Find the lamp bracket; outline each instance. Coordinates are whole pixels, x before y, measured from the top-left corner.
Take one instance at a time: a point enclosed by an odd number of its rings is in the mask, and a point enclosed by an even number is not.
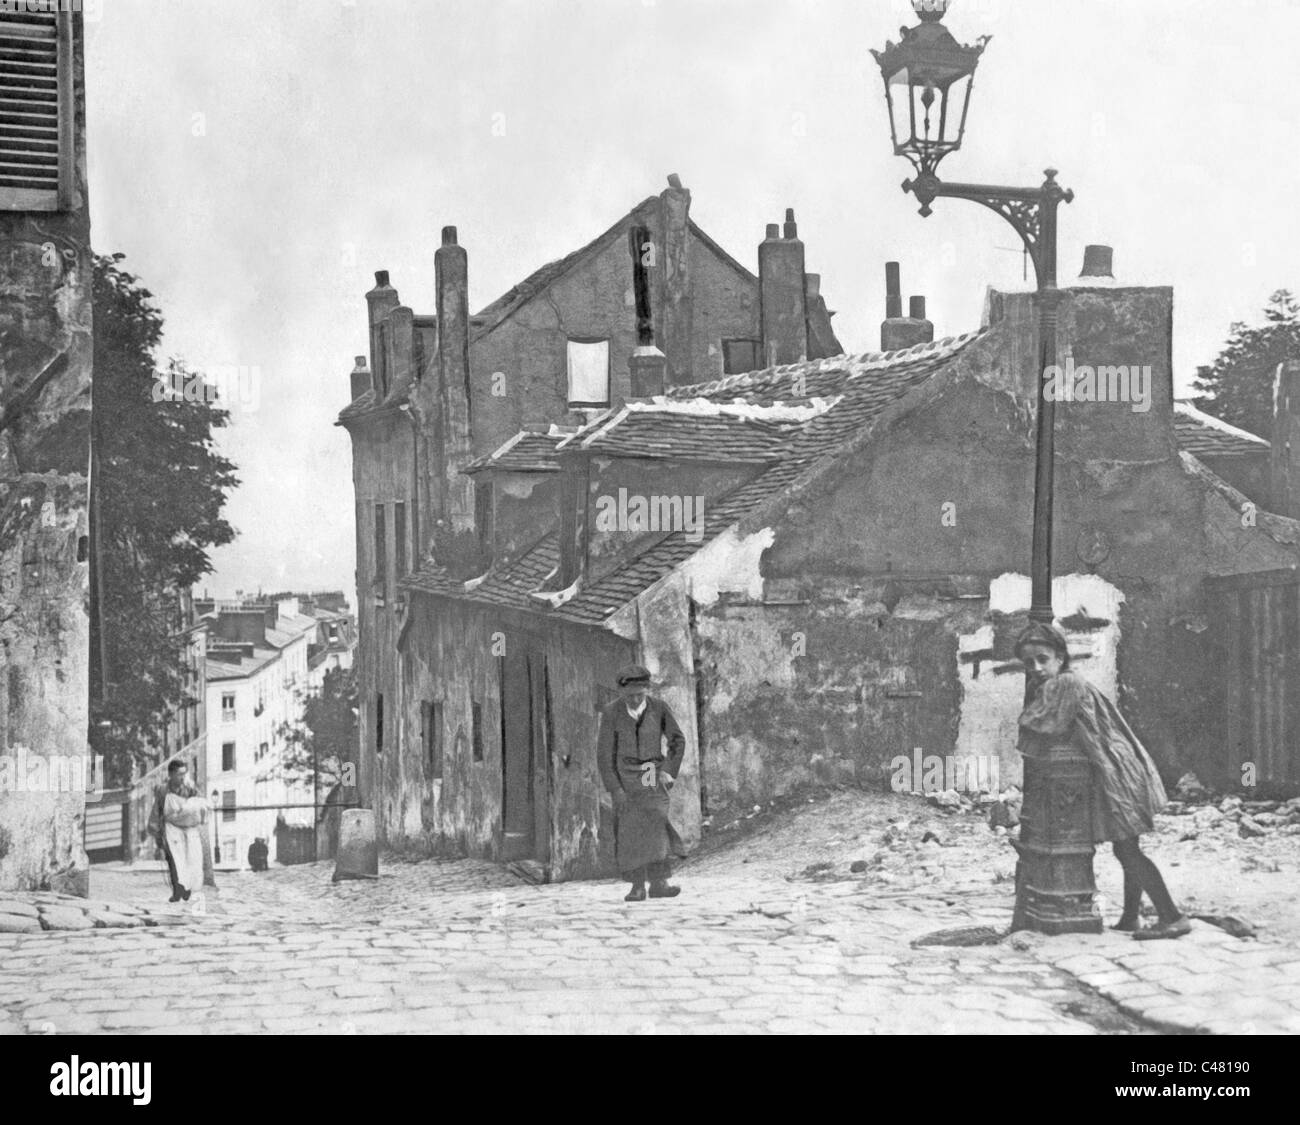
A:
[[[1042,187],[1029,189],[975,184],[942,182],[934,173],[923,173],[914,180],[905,181],[902,189],[915,195],[922,205],[920,212],[924,217],[932,213],[931,202],[939,197],[964,198],[980,204],[1000,215],[1016,230],[1034,264],[1039,286],[1055,285],[1055,215],[1059,203],[1073,201],[1074,191],[1062,188],[1055,182],[1056,170],[1049,169]]]

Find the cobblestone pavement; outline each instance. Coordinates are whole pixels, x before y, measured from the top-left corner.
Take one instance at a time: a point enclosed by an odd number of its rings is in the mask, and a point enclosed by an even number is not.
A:
[[[0,1031],[37,1033],[167,1030],[171,1032],[699,1032],[1068,1033],[1135,1032],[1155,1030],[1300,1031],[1300,953],[1283,945],[1238,941],[1207,925],[1178,943],[1135,943],[1119,935],[1049,939],[1027,934],[990,946],[912,948],[911,941],[941,928],[1007,924],[1012,898],[1004,885],[966,894],[937,889],[890,892],[847,881],[805,885],[754,877],[708,861],[683,868],[681,898],[625,905],[622,885],[610,882],[530,886],[492,863],[435,860],[387,864],[380,880],[331,884],[328,864],[219,876],[222,888],[187,925],[0,934]],[[92,891],[99,898],[155,909],[165,894],[157,871],[96,869]]]

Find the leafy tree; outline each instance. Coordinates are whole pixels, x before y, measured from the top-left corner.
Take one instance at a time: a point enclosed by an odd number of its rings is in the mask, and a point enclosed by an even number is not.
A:
[[[1265,324],[1252,326],[1239,322],[1231,324],[1228,342],[1210,369],[1194,384],[1201,395],[1196,401],[1197,405],[1225,421],[1266,438],[1271,437],[1273,412],[1273,384],[1278,365],[1284,360],[1300,358],[1300,305],[1288,290],[1282,289],[1272,294],[1264,311]]]
[[[121,268],[122,254],[94,258],[94,327],[92,548],[96,610],[92,615],[92,687],[90,740],[94,753],[103,755],[109,785],[128,784],[136,764],[153,765],[169,717],[192,700],[182,676],[179,594],[212,570],[208,549],[231,542],[235,533],[221,514],[227,492],[239,483],[232,463],[215,452],[213,432],[228,423],[229,413],[215,404],[215,392],[179,359],[171,358],[160,375],[155,355],[163,333],[163,316],[138,278]],[[189,384],[199,395],[159,397],[158,389]]]
[[[328,669],[318,692],[307,695],[303,702],[302,723],[282,723],[278,732],[285,745],[281,760],[285,779],[311,784],[315,778],[318,800],[323,802],[332,787],[339,784],[355,785],[355,767],[344,769],[355,761],[358,733],[358,692],[355,668],[336,668]]]

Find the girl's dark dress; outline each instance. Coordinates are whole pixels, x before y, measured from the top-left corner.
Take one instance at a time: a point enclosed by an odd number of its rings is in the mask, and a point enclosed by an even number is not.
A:
[[[1153,829],[1155,815],[1164,808],[1167,796],[1156,766],[1113,702],[1081,676],[1068,670],[1045,681],[1021,715],[1019,749],[1026,758],[1043,757],[1051,747],[1067,741],[1088,757],[1093,767],[1092,842],[1129,840]]]

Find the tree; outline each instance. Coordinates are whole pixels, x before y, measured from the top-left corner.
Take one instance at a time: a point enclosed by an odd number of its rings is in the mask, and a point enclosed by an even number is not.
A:
[[[1300,305],[1288,290],[1282,289],[1272,294],[1264,311],[1265,324],[1252,326],[1239,322],[1231,324],[1228,342],[1210,369],[1195,384],[1201,396],[1195,400],[1197,405],[1225,421],[1266,438],[1271,437],[1273,418],[1273,384],[1278,365],[1285,360],[1300,358]]]
[[[103,755],[108,785],[128,784],[137,764],[153,765],[169,717],[190,701],[182,675],[179,594],[212,570],[208,549],[231,542],[235,532],[221,514],[228,491],[239,484],[233,463],[216,453],[212,434],[230,419],[202,378],[174,357],[160,375],[155,355],[163,334],[163,316],[138,278],[121,268],[121,253],[94,258],[94,329],[92,542],[95,604],[92,620],[92,686],[90,742],[94,753]],[[160,398],[157,388],[187,384],[206,390],[195,400]]]
[[[305,697],[301,724],[283,723],[278,732],[285,745],[281,760],[284,776],[289,780],[315,785],[321,800],[336,784],[355,785],[355,765],[347,769],[355,761],[357,742],[358,693],[355,668],[335,668],[327,670],[319,691]]]

